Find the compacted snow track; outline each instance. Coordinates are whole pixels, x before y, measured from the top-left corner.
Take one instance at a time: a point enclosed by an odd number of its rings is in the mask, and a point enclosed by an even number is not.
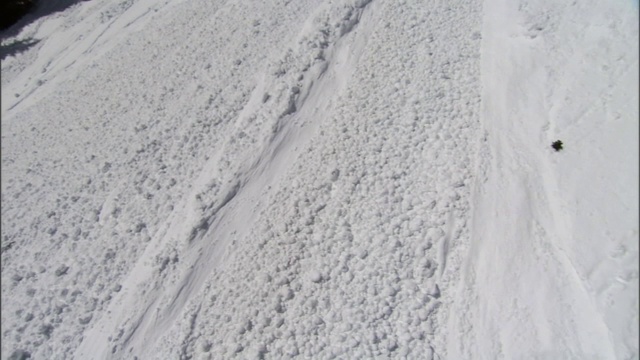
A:
[[[484,138],[479,153],[473,196],[472,241],[461,275],[460,289],[449,307],[458,314],[450,318],[447,341],[450,359],[638,359],[638,158],[638,90],[638,33],[637,10],[632,4],[618,3],[611,5],[541,1],[491,1],[484,4],[482,60],[482,119]],[[565,150],[555,153],[549,144],[559,139],[565,143]]]

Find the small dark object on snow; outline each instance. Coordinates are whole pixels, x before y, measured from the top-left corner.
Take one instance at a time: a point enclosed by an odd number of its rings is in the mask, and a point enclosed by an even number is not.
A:
[[[558,140],[554,142],[553,141],[552,145],[551,145],[554,150],[559,151],[563,149],[563,145],[562,141]]]

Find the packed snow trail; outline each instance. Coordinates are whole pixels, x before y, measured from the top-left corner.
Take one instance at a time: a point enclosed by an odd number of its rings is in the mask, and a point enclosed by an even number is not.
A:
[[[638,359],[638,13],[631,3],[602,4],[596,1],[567,4],[541,0],[516,2],[492,0],[484,3],[482,70],[483,82],[482,123],[486,132],[474,187],[472,233],[469,256],[462,273],[463,281],[451,308],[457,315],[449,318],[449,358],[502,359]],[[565,149],[556,153],[549,145],[557,139],[563,140]]]

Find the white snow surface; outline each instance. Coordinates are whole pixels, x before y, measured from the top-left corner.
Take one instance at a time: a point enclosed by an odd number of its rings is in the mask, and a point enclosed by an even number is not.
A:
[[[2,59],[1,184],[2,359],[373,359],[638,359],[638,263],[639,185],[638,4],[632,1],[473,0],[469,1],[370,0],[180,0],[90,0],[33,20],[2,40],[2,45],[35,40],[31,47]],[[549,145],[561,139],[565,147],[556,153]]]

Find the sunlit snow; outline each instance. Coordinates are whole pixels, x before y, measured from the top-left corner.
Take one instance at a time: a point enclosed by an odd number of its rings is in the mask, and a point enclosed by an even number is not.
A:
[[[372,0],[162,0],[89,0],[52,13],[45,6],[2,34],[2,114],[1,129],[2,359],[444,359],[638,359],[638,178],[638,6],[632,1],[470,0],[466,1]],[[559,152],[550,145],[558,139],[564,144]]]

